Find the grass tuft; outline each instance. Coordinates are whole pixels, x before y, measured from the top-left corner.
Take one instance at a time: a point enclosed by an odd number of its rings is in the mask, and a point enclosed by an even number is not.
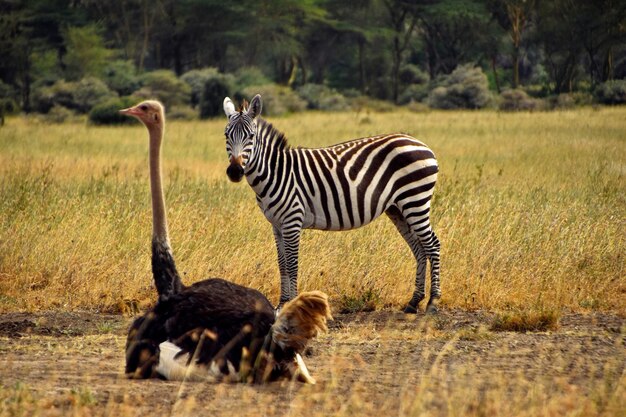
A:
[[[554,311],[516,311],[497,314],[492,323],[490,329],[493,331],[532,332],[553,331],[557,329],[560,315]]]
[[[376,306],[380,299],[380,296],[372,289],[366,289],[359,293],[352,295],[344,294],[339,302],[338,308],[340,313],[372,312],[376,310]]]

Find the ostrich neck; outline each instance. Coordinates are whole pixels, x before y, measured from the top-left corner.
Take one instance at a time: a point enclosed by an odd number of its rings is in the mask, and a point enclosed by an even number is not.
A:
[[[150,178],[153,221],[153,238],[169,245],[169,240],[165,204],[162,185],[160,153],[164,130],[164,126],[148,126],[150,137]]]

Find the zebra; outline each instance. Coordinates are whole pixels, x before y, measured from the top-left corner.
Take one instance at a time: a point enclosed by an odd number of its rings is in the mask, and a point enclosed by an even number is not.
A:
[[[226,146],[229,162],[226,172],[231,182],[240,182],[244,175],[256,194],[257,203],[272,226],[277,250],[281,283],[279,307],[297,295],[298,252],[302,229],[337,230],[350,230],[366,225],[384,213],[389,217],[412,251],[417,263],[415,290],[404,310],[405,313],[417,313],[418,305],[425,297],[425,281],[427,258],[431,266],[431,289],[426,313],[437,312],[441,294],[439,278],[440,264],[440,243],[430,224],[430,205],[438,172],[438,163],[432,150],[413,137],[399,133],[366,137],[323,148],[291,148],[283,134],[260,117],[262,106],[261,96],[257,94],[249,104],[245,101],[237,111],[229,97],[224,98],[223,106],[228,122],[225,128]]]

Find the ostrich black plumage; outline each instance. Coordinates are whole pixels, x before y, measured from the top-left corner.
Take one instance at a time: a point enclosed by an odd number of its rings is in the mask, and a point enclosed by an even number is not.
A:
[[[126,349],[126,374],[132,378],[160,377],[167,379],[179,379],[186,378],[201,379],[209,377],[249,382],[265,382],[283,378],[297,378],[304,382],[313,382],[300,355],[309,340],[326,329],[326,320],[331,317],[326,294],[318,291],[305,293],[285,306],[276,317],[272,304],[258,291],[217,278],[206,279],[189,286],[183,284],[177,270],[169,241],[166,212],[161,179],[160,152],[165,123],[164,107],[158,102],[150,100],[119,112],[139,119],[148,128],[150,143],[150,175],[153,221],[152,250],[152,271],[159,298],[156,305],[132,324],[128,335]]]

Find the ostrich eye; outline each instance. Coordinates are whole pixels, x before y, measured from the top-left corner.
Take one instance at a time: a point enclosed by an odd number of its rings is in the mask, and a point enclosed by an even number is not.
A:
[[[140,108],[142,111],[146,111],[148,109],[147,105],[141,105]]]

